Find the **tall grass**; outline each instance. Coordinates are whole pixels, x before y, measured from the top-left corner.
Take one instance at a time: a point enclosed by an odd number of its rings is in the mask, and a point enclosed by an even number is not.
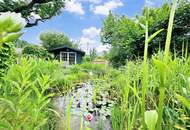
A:
[[[145,118],[145,111],[146,107],[145,109],[146,103],[145,105],[146,91],[147,84],[148,78],[147,80],[148,74],[148,65],[147,61],[148,53],[148,45],[153,39],[155,37],[164,30],[162,29],[161,29],[157,31],[149,37],[148,30],[148,20],[149,10],[147,10],[147,17],[145,29],[145,38],[144,53],[143,67],[142,70],[142,101],[141,105],[142,115],[142,119],[143,129],[146,129]]]
[[[167,65],[166,65],[168,62],[169,58],[170,46],[172,33],[173,27],[174,17],[177,4],[177,1],[179,0],[174,0],[173,3],[171,10],[169,21],[167,32],[166,42],[165,45],[164,58],[164,62],[160,62],[158,61],[155,63],[159,70],[160,74],[160,83],[159,94],[160,92],[159,99],[158,112],[158,116],[157,129],[160,130],[162,129],[162,125],[163,111],[164,104],[165,92],[166,87],[167,87],[165,83],[166,74],[168,73],[166,73],[167,69],[166,71]]]

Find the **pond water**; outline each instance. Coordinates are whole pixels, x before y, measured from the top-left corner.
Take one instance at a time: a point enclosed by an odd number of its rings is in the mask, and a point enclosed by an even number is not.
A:
[[[61,113],[62,117],[65,117],[66,115],[66,110],[70,101],[72,97],[74,98],[72,103],[71,112],[71,129],[74,130],[78,130],[80,129],[81,117],[84,118],[84,124],[86,124],[85,118],[84,117],[89,113],[93,115],[93,120],[89,122],[88,121],[88,126],[94,130],[101,130],[101,128],[103,128],[102,130],[111,130],[111,124],[110,120],[111,110],[114,105],[114,102],[106,98],[106,93],[102,93],[100,100],[97,101],[96,104],[97,105],[93,104],[93,92],[94,88],[92,84],[88,83],[84,83],[81,85],[77,86],[75,90],[72,92],[65,96],[56,97],[54,100],[54,104],[57,110]]]

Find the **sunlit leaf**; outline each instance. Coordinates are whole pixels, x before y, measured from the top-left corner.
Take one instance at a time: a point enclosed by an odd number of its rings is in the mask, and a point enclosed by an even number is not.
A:
[[[176,96],[178,99],[179,100],[184,104],[182,105],[185,105],[190,111],[190,101],[187,100],[187,99],[180,95],[176,94]]]
[[[187,130],[185,127],[181,126],[178,124],[177,124],[173,127],[179,130]]]
[[[161,29],[157,31],[148,38],[148,43],[149,43],[160,33],[165,29]]]
[[[156,122],[157,124],[158,115],[156,110],[149,110],[151,111],[146,111],[145,114],[145,122],[149,130],[155,130]]]
[[[9,34],[7,36],[3,37],[3,42],[11,42],[19,38],[23,33],[13,33]]]
[[[165,82],[165,78],[167,73],[169,69],[169,68],[164,62],[159,60],[153,59],[153,61],[159,72],[160,78],[161,83],[164,83]]]
[[[4,98],[0,98],[0,103],[1,101],[4,105],[5,104],[9,106],[10,109],[11,107],[11,110],[16,111],[16,109],[14,103],[10,100]]]
[[[5,130],[13,130],[11,124],[6,121],[0,121],[0,129]]]

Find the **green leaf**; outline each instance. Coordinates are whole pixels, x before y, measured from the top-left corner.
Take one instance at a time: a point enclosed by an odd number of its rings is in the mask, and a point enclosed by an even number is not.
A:
[[[157,124],[158,115],[156,110],[149,110],[151,111],[146,111],[145,114],[145,122],[149,130],[155,130],[156,122]]]
[[[148,43],[150,43],[153,39],[155,37],[165,29],[161,29],[157,31],[148,38]]]
[[[21,31],[22,27],[23,29],[22,24],[18,23],[17,25],[16,23],[5,30],[9,33],[16,32],[14,33]]]
[[[3,42],[11,42],[19,38],[23,33],[13,33],[9,34],[7,36],[3,37]]]
[[[87,127],[86,126],[85,130],[93,130],[91,128]]]
[[[4,98],[0,98],[0,104],[2,102],[4,104],[8,105],[10,109],[11,108],[13,111],[17,111],[16,110],[14,103],[10,100]]]
[[[12,127],[9,122],[5,121],[0,121],[0,130],[2,129],[3,130],[12,130]]]
[[[187,100],[187,99],[180,95],[176,94],[177,99],[183,103],[183,105],[185,105],[190,111],[190,101]]]
[[[168,72],[169,68],[164,62],[159,60],[153,59],[153,61],[159,72],[160,76],[161,86],[163,86],[165,81],[166,73]]]
[[[53,112],[60,120],[62,118],[60,113],[57,111],[53,109],[49,108],[48,107],[48,111]]]

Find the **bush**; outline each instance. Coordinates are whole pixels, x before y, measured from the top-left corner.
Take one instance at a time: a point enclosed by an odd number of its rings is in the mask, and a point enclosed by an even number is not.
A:
[[[9,67],[13,62],[15,58],[16,54],[14,48],[13,43],[5,43],[1,46],[3,47],[0,49],[0,76],[1,74],[1,73],[5,73]]]
[[[39,70],[37,73],[36,68],[36,67],[38,63],[31,59],[21,59],[18,64],[16,64],[12,65],[5,75],[3,76],[1,81],[0,82],[2,86],[1,88],[0,105],[0,112],[1,110],[0,118],[0,122],[4,125],[0,125],[0,128],[7,129],[12,129],[17,130],[24,129],[28,130],[33,129],[37,129],[46,130],[45,126],[49,126],[47,125],[49,118],[50,120],[49,114],[50,116],[51,111],[47,110],[50,109],[49,104],[53,95],[52,93],[46,94],[47,90],[49,89],[52,82],[50,76],[42,74],[40,74]]]
[[[37,46],[32,45],[24,47],[23,51],[22,49],[22,54],[27,55],[25,56],[30,56],[39,58],[48,59],[52,59],[52,56],[45,48]]]

